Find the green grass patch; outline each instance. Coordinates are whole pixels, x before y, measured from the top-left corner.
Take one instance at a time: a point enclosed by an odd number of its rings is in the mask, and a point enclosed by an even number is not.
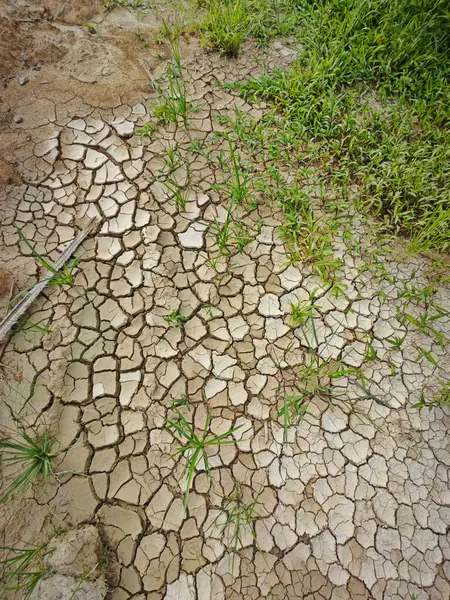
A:
[[[442,0],[400,0],[394,3],[383,0],[318,0],[309,2],[298,2],[296,14],[297,34],[301,47],[295,64],[287,71],[278,70],[235,86],[248,101],[265,100],[284,116],[291,133],[303,144],[303,160],[320,166],[323,177],[346,193],[350,184],[357,184],[360,206],[368,207],[396,230],[408,233],[416,250],[434,248],[445,250],[450,246],[449,141],[448,121],[450,100],[448,59],[450,42],[448,4]]]
[[[298,21],[297,1],[292,0],[201,0],[195,3],[203,9],[203,16],[197,26],[201,33],[203,43],[207,46],[229,56],[236,56],[245,40],[250,36],[256,39],[260,44],[264,44],[273,37],[294,34]]]

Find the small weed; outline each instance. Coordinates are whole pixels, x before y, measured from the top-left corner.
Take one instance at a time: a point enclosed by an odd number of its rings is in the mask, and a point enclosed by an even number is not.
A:
[[[184,210],[189,196],[190,190],[188,186],[181,187],[174,179],[169,178],[161,183],[168,189],[172,196],[177,206],[180,210]]]
[[[424,357],[427,360],[436,367],[440,367],[438,362],[430,352],[422,348],[418,348],[419,352],[417,358],[416,357],[416,362],[420,363]]]
[[[145,49],[146,48],[148,47],[148,43],[145,38],[143,32],[139,29],[138,29],[134,32],[135,34],[135,35]]]
[[[153,123],[149,122],[147,122],[142,127],[135,130],[135,133],[138,135],[151,137],[151,136],[157,129],[157,128]]]
[[[2,577],[5,584],[0,593],[0,598],[6,597],[8,591],[22,591],[26,594],[23,596],[24,600],[28,600],[31,596],[35,588],[41,579],[48,574],[48,570],[40,568],[37,565],[45,555],[53,551],[53,549],[48,549],[46,545],[42,545],[31,548],[0,547],[0,550],[10,552],[7,558],[0,561],[3,570]]]
[[[291,303],[291,322],[293,327],[300,327],[306,324],[316,313],[319,307],[313,304],[314,299],[314,295],[313,293],[308,301],[304,301],[300,300],[296,303]]]
[[[403,309],[398,308],[397,317],[399,322],[406,326],[407,324],[411,325],[420,332],[428,335],[434,337],[441,346],[443,346],[445,341],[445,337],[443,333],[434,327],[434,323],[448,316],[448,314],[439,312],[432,314],[426,309],[422,314],[415,316],[402,310]]]
[[[256,176],[251,172],[250,165],[244,166],[242,155],[228,136],[222,134],[222,137],[226,137],[228,142],[229,155],[231,160],[231,170],[230,177],[219,184],[212,186],[216,191],[225,192],[230,198],[233,205],[241,206],[245,200],[250,199],[250,204],[254,204],[251,197],[251,189],[252,181]],[[219,165],[224,171],[228,170],[228,165],[225,154],[222,149],[217,158]]]
[[[41,325],[40,323],[34,323],[30,321],[26,321],[22,328],[25,331],[29,331],[35,333],[40,333],[42,334],[51,333],[51,328],[45,325]]]
[[[47,427],[42,434],[35,433],[34,438],[30,437],[25,431],[20,431],[19,440],[9,439],[0,441],[0,453],[1,451],[0,464],[4,467],[17,466],[17,473],[3,494],[0,503],[4,503],[9,497],[18,492],[25,491],[31,484],[34,481],[40,477],[44,487],[46,485],[49,475],[53,473],[52,466],[53,460],[59,455],[67,449],[54,451],[56,441],[50,434]]]
[[[168,123],[172,122],[177,123],[180,118],[186,129],[188,125],[190,112],[196,111],[198,107],[191,104],[187,99],[179,44],[177,40],[171,41],[172,60],[168,67],[167,72],[168,90],[164,91],[156,82],[153,82],[153,86],[156,92],[158,92],[162,98],[161,102],[153,106],[153,113],[155,120],[159,123]]]
[[[233,491],[227,496],[223,497],[222,507],[226,514],[225,521],[221,525],[223,528],[225,539],[225,543],[228,549],[233,555],[233,562],[236,554],[243,542],[244,536],[249,535],[255,543],[256,537],[254,529],[255,514],[255,510],[261,490],[256,496],[256,498],[251,498],[247,501],[244,495],[244,491],[241,485],[238,481],[234,481]],[[211,525],[215,525],[214,521]]]
[[[188,151],[199,154],[199,155],[206,156],[205,151],[202,145],[202,139],[200,138],[193,138],[188,145],[187,148]]]
[[[444,407],[450,407],[450,381],[442,384],[440,391],[436,394],[432,396],[431,400],[426,400],[424,391],[421,393],[420,401],[413,405],[412,408],[418,408],[427,407],[431,410],[432,408],[437,406]]]
[[[172,312],[165,316],[164,317],[164,321],[173,327],[180,328],[184,327],[184,324],[188,321],[188,317],[182,315],[177,311],[172,311]]]
[[[171,402],[172,407],[178,408],[179,407],[183,406],[190,407],[190,403],[188,397],[184,396],[183,397],[177,398],[171,398],[170,402]]]
[[[375,348],[372,343],[368,342],[366,347],[365,360],[366,361],[371,361],[375,360],[377,356],[377,352]]]
[[[406,299],[416,303],[418,305],[423,303],[425,306],[429,306],[431,302],[436,290],[435,285],[430,285],[423,288],[418,288],[412,284],[409,288],[407,284],[403,284],[405,289],[396,296],[401,299]]]
[[[316,398],[320,398],[332,405],[339,400],[343,392],[333,387],[335,382],[343,378],[354,378],[364,393],[363,398],[367,398],[365,382],[359,369],[349,368],[341,362],[329,358],[324,360],[313,347],[313,342],[318,348],[319,342],[314,318],[311,314],[309,320],[313,341],[311,341],[305,331],[303,336],[309,350],[306,354],[303,363],[297,370],[295,374],[295,380],[292,386],[297,393],[289,394],[283,379],[283,404],[277,415],[283,422],[284,430],[283,439],[286,444],[288,440],[288,430],[293,425],[299,425],[308,410],[309,405]],[[301,318],[306,317],[303,312]],[[325,349],[329,342],[322,348]]]
[[[165,154],[163,158],[163,161],[166,167],[168,173],[171,173],[177,169],[181,164],[181,159],[178,153],[177,147],[175,144],[174,146],[170,145],[167,149]]]
[[[214,315],[211,304],[207,303],[202,305],[202,308],[205,308],[206,312],[207,310],[208,315],[210,318],[214,318]]]
[[[211,415],[208,413],[202,433],[197,435],[193,427],[186,419],[178,409],[174,408],[176,420],[167,419],[165,428],[172,436],[179,446],[174,453],[175,456],[185,456],[187,461],[182,473],[182,478],[185,478],[186,488],[184,499],[184,505],[187,506],[192,483],[196,470],[199,465],[203,468],[209,476],[210,472],[210,468],[207,449],[213,447],[219,447],[222,445],[233,444],[234,440],[227,439],[236,431],[241,427],[236,427],[220,435],[212,434],[208,434],[209,427],[211,422]]]
[[[327,283],[333,282],[336,277],[336,271],[342,266],[342,260],[333,258],[332,239],[332,226],[329,220],[322,217],[315,217],[312,201],[300,188],[299,182],[297,181],[291,189],[284,192],[281,204],[284,216],[284,222],[279,228],[282,238],[287,244],[291,261],[295,262],[302,259],[311,264],[313,271]]]
[[[84,24],[83,27],[89,34],[95,35],[97,32],[96,24],[95,24],[88,22]]]
[[[308,409],[309,401],[303,393],[299,395],[285,395],[282,408],[278,412],[277,416],[282,418],[284,426],[284,430],[283,439],[286,444],[288,440],[288,429],[293,425],[299,425]]]
[[[31,251],[37,263],[51,274],[48,280],[48,285],[55,286],[65,286],[63,285],[73,286],[75,282],[74,273],[77,266],[80,260],[80,257],[76,257],[70,261],[67,265],[58,270],[38,252],[26,238],[18,227],[15,228],[23,241]]]
[[[202,38],[203,43],[208,47],[216,49],[220,52],[229,56],[237,56],[239,50],[242,44],[249,34],[251,29],[251,18],[246,0],[211,0],[208,5],[206,14],[201,24]]]
[[[248,227],[243,223],[233,219],[232,215],[233,201],[231,200],[224,223],[215,218],[209,226],[209,230],[214,236],[218,249],[218,258],[221,256],[230,256],[234,248],[238,253],[242,253],[245,247],[254,240],[257,234],[251,232]],[[217,259],[212,261],[213,263],[217,262]]]

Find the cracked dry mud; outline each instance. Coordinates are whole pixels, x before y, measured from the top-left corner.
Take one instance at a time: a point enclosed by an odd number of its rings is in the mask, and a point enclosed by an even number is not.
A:
[[[282,218],[276,207],[262,204],[244,217],[249,224],[264,221],[259,235],[241,253],[231,256],[228,272],[217,273],[208,261],[216,251],[206,225],[223,212],[226,200],[211,188],[217,176],[201,155],[188,151],[192,185],[185,211],[179,211],[156,178],[171,141],[186,149],[192,137],[206,141],[219,126],[218,115],[232,114],[235,106],[257,118],[262,113],[214,84],[258,73],[252,48],[231,62],[193,46],[184,62],[190,100],[201,105],[192,116],[188,135],[182,127],[161,126],[148,140],[132,133],[149,119],[144,96],[141,103],[100,110],[78,98],[59,108],[48,102],[48,125],[28,130],[32,155],[22,167],[27,182],[8,187],[2,210],[2,267],[13,269],[24,284],[37,274],[35,263],[12,225],[16,223],[42,254],[54,258],[91,216],[100,219],[99,231],[82,245],[75,289],[49,289],[33,304],[30,320],[48,322],[52,332],[42,335],[19,331],[9,341],[1,361],[21,376],[3,375],[2,423],[11,423],[11,413],[32,424],[42,418],[53,424],[63,445],[76,441],[60,465],[60,483],[35,488],[23,504],[44,530],[96,522],[118,562],[118,587],[110,593],[111,600],[344,599],[449,599],[450,551],[447,530],[450,517],[448,414],[440,409],[415,411],[409,406],[420,390],[434,387],[437,377],[434,365],[415,362],[417,336],[397,321],[395,297],[401,281],[421,282],[428,265],[421,258],[387,264],[400,282],[394,285],[358,273],[359,262],[338,242],[335,252],[343,258],[346,296],[337,298],[304,265],[290,266],[276,227]],[[340,379],[342,398],[332,406],[317,397],[299,426],[290,428],[288,442],[283,444],[283,425],[279,416],[283,387],[304,359],[306,345],[302,329],[290,326],[291,304],[315,289],[322,316],[317,325],[318,353],[363,369],[371,396],[359,401],[349,380]],[[236,425],[235,443],[210,450],[211,480],[200,469],[195,476],[186,512],[183,508],[182,460],[172,457],[177,444],[163,428],[172,398],[189,397],[191,420],[201,429],[210,410],[212,433],[224,433]],[[217,522],[223,498],[233,493],[233,480],[240,481],[246,499],[255,499],[255,537],[244,532],[237,555],[227,552],[226,537]],[[269,66],[288,64],[291,54],[282,44],[274,44],[265,60]],[[449,372],[449,354],[430,338],[420,338]],[[163,318],[174,310],[188,318],[183,328],[171,327]],[[374,361],[364,362],[367,334],[378,354]],[[393,349],[385,339],[398,335],[407,339],[400,349]],[[438,290],[439,304],[449,309],[448,287]],[[450,334],[449,319],[438,322],[444,333]],[[8,527],[19,521],[9,514]]]

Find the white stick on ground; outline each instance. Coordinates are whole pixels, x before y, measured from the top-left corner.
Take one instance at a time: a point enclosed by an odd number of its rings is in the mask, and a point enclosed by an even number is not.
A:
[[[8,314],[0,324],[0,342],[5,338],[13,326],[26,311],[34,300],[35,300],[52,278],[54,274],[50,271],[46,271],[42,277],[28,292]],[[86,228],[81,231],[70,243],[61,254],[53,266],[57,270],[61,269],[67,261],[92,230],[96,219],[91,219]]]

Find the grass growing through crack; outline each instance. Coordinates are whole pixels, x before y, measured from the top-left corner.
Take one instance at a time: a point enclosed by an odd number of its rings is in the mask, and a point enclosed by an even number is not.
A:
[[[311,294],[308,301],[304,301],[300,300],[296,303],[291,303],[291,322],[293,327],[299,327],[305,325],[316,313],[318,306],[314,305],[314,294]]]
[[[291,387],[297,393],[287,393],[287,388],[283,379],[283,403],[277,415],[283,422],[283,440],[287,444],[290,426],[299,425],[315,398],[320,398],[332,406],[341,400],[344,394],[335,387],[335,383],[348,379],[348,384],[361,389],[362,395],[352,392],[353,400],[373,397],[367,392],[365,380],[362,375],[360,369],[349,367],[341,361],[330,358],[322,358],[318,352],[319,340],[314,317],[310,311],[309,316],[302,312],[302,324],[303,338],[308,350],[305,354],[303,364],[299,366],[295,374],[295,379]],[[323,346],[322,351],[330,344],[328,340]],[[310,331],[305,330],[308,324]]]
[[[48,285],[53,286],[64,286],[66,285],[71,286],[75,285],[75,280],[74,273],[81,258],[78,256],[73,259],[59,270],[54,267],[48,260],[44,258],[26,238],[20,229],[17,226],[16,229],[21,239],[31,251],[37,263],[51,274],[48,280]]]
[[[189,194],[190,191],[188,186],[180,186],[175,180],[171,179],[165,179],[162,183],[169,191],[179,210],[183,210],[185,209]]]
[[[10,556],[0,561],[2,568],[2,578],[4,582],[4,586],[0,591],[0,598],[7,597],[7,593],[20,591],[24,592],[23,600],[28,600],[31,596],[35,588],[41,579],[48,573],[47,569],[37,567],[40,560],[54,549],[48,549],[46,544],[29,548],[0,547],[0,550],[8,552]]]
[[[188,126],[190,113],[198,109],[187,100],[186,89],[183,73],[179,43],[178,39],[170,39],[169,44],[172,55],[172,59],[167,69],[166,76],[168,84],[167,91],[163,90],[156,82],[153,82],[153,86],[156,92],[161,96],[162,100],[153,106],[153,115],[157,123],[177,123],[180,118],[186,129]]]
[[[219,435],[209,433],[209,428],[211,421],[211,414],[207,414],[203,431],[197,434],[194,428],[177,408],[173,407],[175,418],[166,420],[165,430],[169,432],[177,443],[178,447],[174,452],[174,456],[184,456],[186,459],[186,464],[183,470],[181,477],[185,479],[186,490],[184,497],[184,505],[187,506],[192,482],[198,466],[201,466],[209,476],[210,472],[210,466],[207,452],[208,448],[218,447],[229,444],[233,444],[234,440],[227,439],[241,427],[236,427]]]
[[[287,246],[289,256],[292,263],[302,260],[310,264],[313,272],[319,276],[327,283],[334,281],[336,272],[342,265],[342,261],[333,256],[333,229],[337,228],[338,222],[324,216],[317,216],[314,211],[312,199],[302,188],[297,180],[281,201],[284,220],[283,224],[279,226],[280,233]]]
[[[224,534],[224,541],[227,548],[232,554],[232,571],[234,568],[234,563],[236,555],[241,546],[245,545],[245,537],[250,538],[251,542],[255,543],[258,548],[254,526],[255,520],[257,515],[255,513],[258,499],[264,488],[262,487],[255,497],[251,497],[247,498],[243,488],[239,481],[234,480],[232,493],[222,497],[222,510],[212,522],[206,532],[210,529],[217,526]]]
[[[0,440],[0,464],[4,468],[15,468],[11,483],[7,487],[0,499],[0,503],[4,503],[11,496],[19,492],[25,491],[32,483],[40,478],[42,485],[45,486],[51,473],[53,473],[52,463],[56,457],[67,449],[55,449],[56,441],[46,427],[43,433],[35,432],[33,438],[22,430],[17,437],[4,440]]]
[[[442,331],[437,328],[439,321],[449,317],[450,313],[441,306],[436,303],[434,297],[436,288],[434,284],[419,288],[413,285],[409,286],[405,284],[403,291],[398,294],[398,298],[404,301],[401,305],[397,307],[397,318],[399,322],[406,326],[408,325],[420,332],[435,338],[442,347],[446,340]],[[412,303],[412,309],[408,307],[408,303]]]
[[[421,392],[420,400],[411,407],[414,408],[419,408],[426,407],[431,409],[437,406],[442,407],[450,407],[450,381],[442,383],[441,388],[438,392],[431,397],[428,401],[425,396],[425,392]]]
[[[236,56],[243,42],[249,35],[251,28],[251,16],[248,9],[248,4],[247,0],[209,0],[206,13],[201,25],[202,35],[202,41],[207,47],[216,49],[220,52],[229,56]]]
[[[164,321],[168,324],[173,327],[180,328],[184,327],[184,324],[188,321],[188,317],[182,315],[177,311],[172,311],[172,312],[165,316],[164,317]]]

